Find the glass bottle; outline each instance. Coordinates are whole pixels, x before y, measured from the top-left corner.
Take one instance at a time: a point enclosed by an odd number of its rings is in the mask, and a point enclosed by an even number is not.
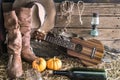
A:
[[[69,70],[53,71],[54,76],[55,75],[59,75],[66,76],[72,80],[106,80],[107,76],[105,70],[103,69],[99,69],[85,68],[73,68]]]

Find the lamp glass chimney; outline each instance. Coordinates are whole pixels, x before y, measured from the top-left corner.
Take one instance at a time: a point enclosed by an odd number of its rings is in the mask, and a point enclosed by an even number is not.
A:
[[[99,17],[98,13],[93,13],[91,24],[91,25],[95,25],[95,26],[99,25]]]

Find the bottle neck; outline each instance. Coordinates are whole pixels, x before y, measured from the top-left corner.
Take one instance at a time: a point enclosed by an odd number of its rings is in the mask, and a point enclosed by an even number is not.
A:
[[[53,71],[54,76],[55,75],[58,75],[69,76],[69,71]]]

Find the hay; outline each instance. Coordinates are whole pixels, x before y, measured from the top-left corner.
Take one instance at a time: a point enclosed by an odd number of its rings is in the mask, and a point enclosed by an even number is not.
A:
[[[117,59],[111,59],[111,62],[107,63],[104,62],[98,65],[93,67],[94,68],[99,68],[97,69],[101,68],[104,68],[106,70],[107,74],[107,80],[120,80],[120,67],[119,69],[120,65],[120,57],[119,55]],[[56,56],[62,60],[63,64],[62,70],[64,70],[69,69],[73,67],[83,67],[83,65],[81,65],[81,63],[79,59],[70,57],[63,54],[58,55],[60,56]],[[9,80],[9,77],[8,79],[6,69],[7,65],[8,57],[6,53],[2,54],[1,53],[0,62],[0,80]],[[28,62],[23,61],[23,67],[24,73],[22,77],[18,79],[14,79],[16,80],[34,80],[32,78],[38,75],[36,74],[37,75],[32,75],[31,73],[31,79],[30,78],[29,76],[29,79],[28,78],[28,77],[30,74],[29,75],[27,74],[33,71],[31,71],[32,67],[31,69],[31,64],[26,63]],[[40,76],[42,76],[43,80],[69,80],[67,77],[63,76],[54,75],[53,77],[53,75],[49,75],[49,70],[47,69],[43,72],[42,72]],[[46,58],[47,61],[49,58]]]
[[[116,60],[112,60],[112,62],[110,63],[103,63],[102,67],[106,70],[108,78],[107,76],[107,80],[120,80],[120,57]]]

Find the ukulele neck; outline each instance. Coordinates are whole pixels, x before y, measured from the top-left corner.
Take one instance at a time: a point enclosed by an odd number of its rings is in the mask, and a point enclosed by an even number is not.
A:
[[[46,36],[44,40],[51,43],[61,46],[68,49],[73,50],[75,49],[76,44],[71,42],[67,40],[62,39],[58,37],[54,37],[47,35]]]

